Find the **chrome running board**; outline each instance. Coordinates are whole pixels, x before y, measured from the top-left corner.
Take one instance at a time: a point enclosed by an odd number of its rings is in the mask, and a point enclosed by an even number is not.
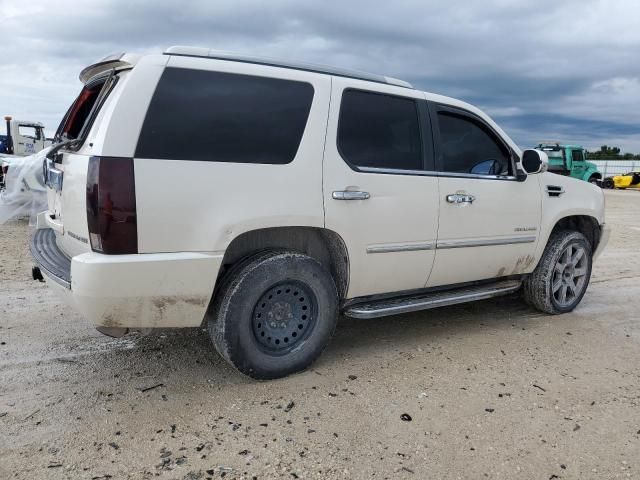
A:
[[[463,287],[452,290],[406,296],[351,305],[345,309],[344,314],[349,317],[363,319],[367,319],[412,312],[491,298],[511,293],[519,289],[522,283],[520,280],[506,280],[493,283]]]

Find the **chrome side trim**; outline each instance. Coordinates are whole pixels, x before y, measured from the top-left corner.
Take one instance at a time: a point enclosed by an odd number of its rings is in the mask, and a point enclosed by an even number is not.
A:
[[[425,170],[409,170],[369,167],[351,167],[358,171],[364,173],[373,173],[386,174],[405,175],[424,176],[450,178],[464,178],[492,180],[503,180],[514,181],[518,178],[514,176],[484,175],[452,172]]]
[[[438,241],[436,248],[441,249],[466,248],[471,247],[492,246],[503,245],[529,243],[532,243],[536,241],[537,236],[519,236],[515,237],[510,237],[491,239],[465,240],[454,240]]]
[[[516,180],[516,176],[504,175],[485,175],[468,173],[450,172],[442,171],[438,172],[438,176],[443,177],[466,178],[482,179],[505,180]]]
[[[394,244],[376,245],[368,246],[366,250],[368,254],[380,253],[401,252],[414,251],[433,250],[437,247],[435,242],[421,242],[423,243],[405,244]]]
[[[354,318],[367,319],[412,312],[486,299],[511,293],[518,290],[523,282],[517,280],[497,282],[493,284],[466,288],[450,291],[438,292],[421,296],[402,298],[361,305],[356,305],[346,309],[344,315]]]

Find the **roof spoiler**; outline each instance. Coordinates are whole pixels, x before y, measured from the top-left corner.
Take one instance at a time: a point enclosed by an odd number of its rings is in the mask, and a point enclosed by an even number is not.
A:
[[[121,70],[119,69],[133,68],[140,58],[139,55],[124,53],[119,53],[117,54],[110,55],[93,64],[88,66],[81,71],[79,77],[80,81],[85,85],[92,77],[111,69]]]

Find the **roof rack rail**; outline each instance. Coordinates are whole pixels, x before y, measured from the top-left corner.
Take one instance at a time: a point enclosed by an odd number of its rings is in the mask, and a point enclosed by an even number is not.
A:
[[[408,82],[398,79],[381,75],[334,67],[298,62],[291,62],[262,57],[257,57],[237,54],[216,50],[198,47],[176,46],[172,46],[163,52],[164,55],[169,55],[197,57],[257,64],[312,72],[357,79],[398,86],[413,89],[414,87]]]

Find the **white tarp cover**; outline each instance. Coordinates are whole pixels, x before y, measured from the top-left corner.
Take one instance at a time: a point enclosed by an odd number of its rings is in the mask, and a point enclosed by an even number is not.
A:
[[[0,158],[0,163],[9,164],[8,172],[5,179],[5,189],[0,192],[0,225],[14,218],[30,216],[30,224],[34,224],[37,213],[47,209],[47,195],[43,175],[43,162],[50,148],[46,148],[35,154],[25,157],[8,157]]]

